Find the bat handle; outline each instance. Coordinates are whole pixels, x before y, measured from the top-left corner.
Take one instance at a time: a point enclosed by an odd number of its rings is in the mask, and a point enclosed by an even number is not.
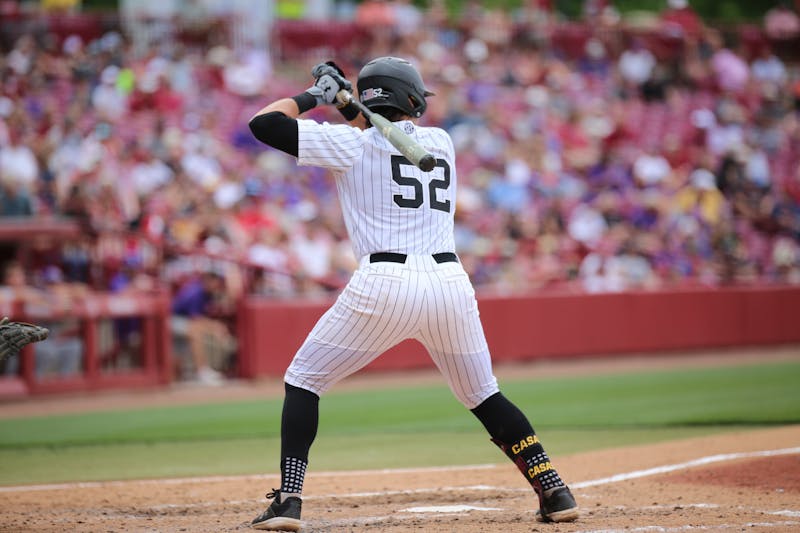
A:
[[[345,106],[353,101],[353,96],[348,90],[343,89],[336,93],[336,99],[340,106]]]

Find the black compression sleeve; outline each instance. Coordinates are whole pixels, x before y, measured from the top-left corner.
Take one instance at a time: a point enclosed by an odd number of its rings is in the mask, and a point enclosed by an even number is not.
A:
[[[249,123],[250,130],[258,140],[266,144],[293,156],[297,157],[298,153],[298,130],[297,121],[278,111],[275,111],[254,117]]]
[[[534,431],[526,417],[519,408],[506,398],[501,392],[497,392],[472,410],[473,414],[478,418],[492,437],[506,444],[511,444],[528,435],[533,435]]]
[[[319,396],[310,391],[285,383],[285,394],[281,422],[281,456],[282,460],[287,457],[295,457],[307,462],[309,450],[317,434],[319,415]]]

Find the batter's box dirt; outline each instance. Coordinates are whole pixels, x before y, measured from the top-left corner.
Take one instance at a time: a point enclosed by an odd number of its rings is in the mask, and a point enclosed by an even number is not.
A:
[[[696,469],[669,476],[669,481],[705,485],[716,485],[736,487],[753,490],[757,492],[776,493],[788,492],[800,493],[800,454],[747,460],[706,468]]]

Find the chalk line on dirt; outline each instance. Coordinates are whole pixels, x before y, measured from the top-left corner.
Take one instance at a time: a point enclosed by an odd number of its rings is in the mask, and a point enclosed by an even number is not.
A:
[[[780,449],[719,454],[703,457],[685,462],[634,471],[588,481],[571,483],[570,487],[576,489],[585,488],[645,477],[726,461],[749,458],[796,454],[800,454],[800,447]],[[133,483],[167,485],[252,480],[271,480],[277,478],[277,474],[264,475],[216,476],[141,480],[81,482],[31,485],[23,485],[0,487],[0,493],[57,490],[67,490],[119,486],[125,486]],[[367,470],[313,473],[317,477],[334,477],[359,476],[377,474],[423,473],[474,470],[483,470],[497,468],[496,464],[477,465]],[[373,495],[379,495],[384,493],[369,493]]]
[[[620,529],[584,530],[578,533],[620,533],[643,532],[656,532],[667,533],[687,531],[707,531],[726,530],[730,529],[741,530],[744,528],[770,528],[800,525],[800,522],[790,521],[785,522],[750,522],[739,524],[720,524],[711,526],[695,525],[671,526],[648,526],[632,527]]]
[[[795,454],[800,453],[800,447],[769,450],[750,452],[744,452],[721,454],[703,457],[681,463],[657,467],[625,473],[598,479],[570,484],[570,487],[577,489],[584,488],[656,475],[720,462],[747,458],[764,457]]]

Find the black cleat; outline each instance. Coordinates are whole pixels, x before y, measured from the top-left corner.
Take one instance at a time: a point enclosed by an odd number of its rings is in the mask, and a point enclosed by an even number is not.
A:
[[[268,508],[251,522],[251,526],[255,529],[261,530],[280,531],[299,531],[301,527],[300,515],[301,515],[302,500],[297,497],[288,497],[285,501],[281,502],[281,495],[279,490],[274,490],[265,496],[269,499],[274,499]]]
[[[568,487],[564,486],[545,491],[540,498],[540,508],[536,513],[536,519],[540,522],[568,522],[575,521],[579,515],[579,508],[572,494]]]

